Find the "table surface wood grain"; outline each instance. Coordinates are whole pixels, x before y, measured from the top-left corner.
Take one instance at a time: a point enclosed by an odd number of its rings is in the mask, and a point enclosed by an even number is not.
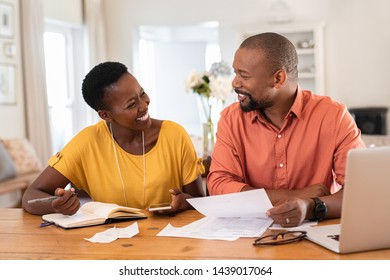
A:
[[[190,210],[171,216],[160,216],[149,214],[147,219],[137,220],[140,232],[132,238],[126,239],[118,239],[108,244],[87,242],[84,238],[90,238],[96,233],[103,231],[114,226],[119,227],[126,227],[136,221],[131,221],[74,229],[63,229],[53,225],[46,227],[40,227],[41,217],[30,214],[19,208],[0,208],[0,259],[9,260],[26,260],[30,259],[37,260],[55,259],[68,260],[93,260],[108,259],[112,260],[125,259],[152,260],[160,259],[165,260],[191,259],[196,260],[235,260],[254,259],[277,260],[333,260],[348,259],[353,260],[390,259],[390,249],[348,254],[336,254],[309,241],[305,240],[295,243],[280,246],[258,247],[251,245],[255,238],[241,238],[235,241],[205,240],[199,239],[168,237],[156,237],[157,233],[169,223],[177,227],[184,226],[203,217],[200,213],[194,210]],[[339,220],[330,220],[323,223],[335,223]]]

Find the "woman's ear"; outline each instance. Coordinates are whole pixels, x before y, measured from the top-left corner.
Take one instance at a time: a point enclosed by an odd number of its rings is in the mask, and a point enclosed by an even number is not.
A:
[[[287,79],[287,72],[283,69],[279,70],[274,74],[274,87],[278,89],[284,85]]]
[[[106,110],[100,110],[99,109],[98,114],[100,117],[102,119],[106,121],[111,121],[111,118],[109,114]]]

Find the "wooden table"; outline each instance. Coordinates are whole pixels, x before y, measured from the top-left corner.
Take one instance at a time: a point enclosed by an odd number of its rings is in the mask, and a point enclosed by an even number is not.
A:
[[[41,217],[28,214],[21,209],[11,208],[0,208],[0,259],[6,260],[49,259],[91,260],[108,259],[114,260],[127,259],[150,260],[156,259],[167,260],[189,259],[208,260],[237,260],[252,259],[281,260],[292,259],[296,260],[309,259],[318,260],[359,259],[363,260],[376,259],[390,260],[390,249],[342,255],[334,253],[306,240],[296,243],[281,246],[263,247],[256,247],[252,245],[254,238],[241,238],[235,241],[222,241],[166,237],[156,237],[157,233],[170,223],[174,226],[183,226],[203,217],[195,210],[186,211],[173,217],[149,215],[148,219],[138,220],[139,234],[130,239],[119,239],[111,243],[106,244],[89,242],[83,239],[91,237],[96,233],[111,228],[114,224],[67,230],[53,226],[40,228]],[[119,227],[126,227],[135,221],[127,221],[115,224]]]

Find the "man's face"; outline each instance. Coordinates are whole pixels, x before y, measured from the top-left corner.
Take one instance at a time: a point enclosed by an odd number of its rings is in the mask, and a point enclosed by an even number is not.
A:
[[[233,65],[235,76],[232,82],[232,85],[237,95],[241,107],[243,111],[261,110],[274,106],[274,97],[275,93],[274,86],[274,76],[271,69],[268,69],[262,51],[243,48],[239,48],[235,55]]]

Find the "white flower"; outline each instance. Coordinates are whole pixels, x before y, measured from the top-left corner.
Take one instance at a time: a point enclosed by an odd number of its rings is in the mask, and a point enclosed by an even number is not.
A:
[[[194,88],[198,87],[206,81],[203,80],[203,76],[207,75],[207,73],[197,72],[194,69],[187,78],[185,85],[186,87],[186,91],[193,91],[194,89]]]
[[[230,76],[232,71],[229,65],[225,61],[221,61],[212,64],[210,71],[200,72],[192,71],[187,78],[185,86],[187,91],[191,91],[207,98],[213,97],[219,100],[225,101],[232,92],[231,80]]]
[[[223,101],[227,99],[232,92],[233,89],[231,83],[231,78],[228,76],[210,76],[210,81],[209,86],[211,91],[210,96]]]

